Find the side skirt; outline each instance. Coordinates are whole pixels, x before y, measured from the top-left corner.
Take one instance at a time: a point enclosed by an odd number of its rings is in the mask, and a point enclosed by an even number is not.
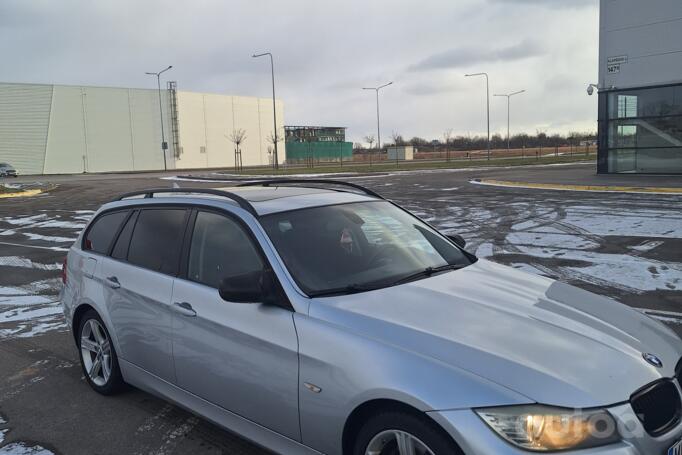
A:
[[[130,384],[154,395],[159,396],[228,430],[265,448],[278,453],[309,455],[322,455],[321,453],[247,419],[209,402],[147,372],[131,363],[119,358],[119,363],[124,380]]]

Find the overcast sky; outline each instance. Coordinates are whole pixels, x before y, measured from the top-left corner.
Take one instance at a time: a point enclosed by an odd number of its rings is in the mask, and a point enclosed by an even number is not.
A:
[[[485,134],[485,79],[464,78],[466,72],[488,71],[491,77],[491,132],[506,133],[506,100],[492,95],[524,89],[528,92],[512,99],[512,132],[596,130],[596,97],[588,97],[585,90],[588,83],[597,81],[598,33],[598,0],[216,0],[111,0],[107,1],[47,0],[0,0],[0,81],[143,87],[154,87],[155,81],[143,73],[174,65],[167,77],[177,80],[180,89],[250,96],[271,97],[269,62],[249,57],[253,52],[270,51],[275,55],[277,96],[285,102],[285,124],[347,125],[350,140],[358,141],[368,133],[376,134],[375,94],[360,88],[395,81],[381,93],[382,136],[386,141],[394,131],[408,137],[440,138],[450,127],[457,134]]]

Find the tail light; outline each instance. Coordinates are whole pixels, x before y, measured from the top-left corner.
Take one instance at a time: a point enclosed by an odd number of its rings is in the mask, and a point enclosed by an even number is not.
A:
[[[63,261],[61,273],[61,276],[63,284],[66,285],[67,281],[67,258],[65,257]]]

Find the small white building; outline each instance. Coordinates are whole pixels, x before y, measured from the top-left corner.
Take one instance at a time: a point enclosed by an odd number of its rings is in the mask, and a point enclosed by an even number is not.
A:
[[[273,144],[268,140],[273,134],[273,99],[178,91],[172,87],[162,90],[161,95],[165,139],[168,145],[165,156],[161,149],[161,126],[158,89],[145,89],[31,84],[0,83],[0,162],[11,163],[20,174],[58,174],[92,172],[116,172],[178,169],[232,167],[235,163],[235,145],[229,140],[233,130],[244,129],[246,137],[240,146],[243,166],[271,164]],[[283,103],[276,102],[278,131],[282,141],[278,144],[280,164],[285,160],[283,129]]]
[[[414,160],[415,147],[411,145],[406,145],[404,146],[391,146],[387,148],[387,160]]]

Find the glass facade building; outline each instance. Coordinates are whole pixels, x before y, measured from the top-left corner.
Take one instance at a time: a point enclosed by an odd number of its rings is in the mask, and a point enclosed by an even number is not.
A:
[[[682,173],[682,84],[620,90],[609,90],[600,92],[599,111],[600,152],[598,165],[600,173],[638,173],[665,174]]]

